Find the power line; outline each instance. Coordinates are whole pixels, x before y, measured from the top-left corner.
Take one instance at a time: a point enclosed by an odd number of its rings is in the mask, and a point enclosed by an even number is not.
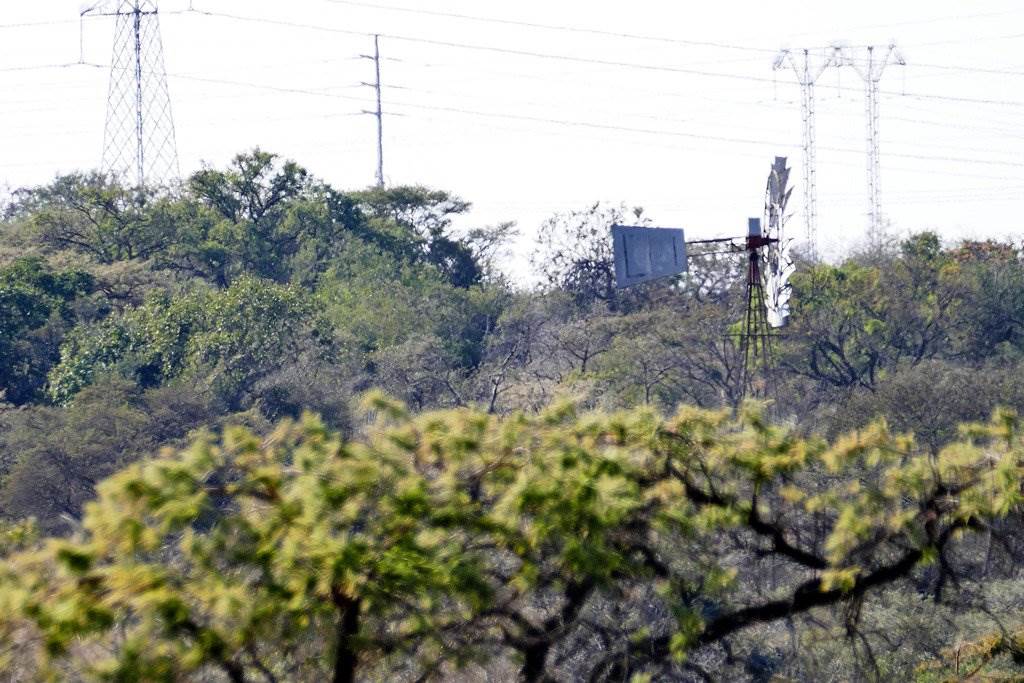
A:
[[[80,66],[81,62],[67,62],[65,63],[46,64],[34,65],[29,65],[0,68],[0,72],[18,72],[42,70],[59,69]]]
[[[998,75],[1024,76],[1024,71],[986,68],[970,66],[946,65],[914,63],[912,66],[938,70],[964,72],[965,73],[978,73]]]
[[[751,82],[773,83],[773,79],[746,75],[724,73],[645,63],[608,60],[534,51],[440,40],[395,34],[374,33],[277,20],[201,10],[196,10],[194,14],[239,21],[283,26],[308,30],[349,35],[371,37],[375,35],[392,40],[454,48],[498,53],[519,56],[615,67],[722,78]]]
[[[778,147],[790,147],[793,143],[774,140],[756,139],[663,130],[548,117],[543,117],[502,112],[491,112],[455,107],[433,105],[411,102],[395,102],[392,104],[418,109],[440,111],[485,117],[524,121],[598,130],[610,130],[731,143]],[[168,72],[168,77],[206,83],[244,87],[269,91],[359,102],[365,104],[374,104],[371,100],[353,96],[302,88],[276,86],[229,79],[223,79]],[[1024,167],[1024,162],[977,159],[965,157],[893,153],[889,156],[928,161],[946,161],[1010,167]],[[846,153],[862,153],[854,148],[824,147],[826,151]],[[84,67],[107,68],[102,64],[84,63]]]
[[[963,38],[951,39],[928,42],[911,44],[907,47],[928,47],[940,45],[945,45],[971,43],[980,43],[985,41],[1002,40],[1008,40],[1024,38],[1024,33],[1015,33],[993,36],[986,36]]]
[[[319,90],[291,87],[278,86],[228,79],[198,76],[186,74],[167,72],[168,77],[184,80],[221,85],[229,85],[290,94],[297,94],[336,99],[342,99],[365,103],[370,102],[364,98],[330,93]],[[79,65],[97,68],[110,68],[106,65],[93,63],[82,63]]]
[[[586,28],[568,25],[550,24],[441,11],[402,7],[350,0],[324,0],[328,3],[429,16],[443,17],[469,21],[575,33],[617,38],[701,47],[708,47],[764,53],[775,53],[774,49],[709,41],[699,41],[608,30]]]
[[[287,87],[229,79],[206,77],[170,72],[167,77],[196,82],[249,88],[255,90],[333,99],[340,99],[374,107],[375,101],[371,98],[367,98],[330,93],[322,89]],[[642,118],[665,123],[710,123],[707,119],[679,118],[606,110],[607,114]],[[697,139],[741,143],[787,145],[791,143],[777,142],[768,142],[731,137],[703,135],[694,133],[688,136]],[[448,96],[456,93],[423,89],[400,85],[384,85],[383,87],[410,92]],[[940,145],[948,149],[986,153],[994,153],[1001,151],[974,147]],[[829,150],[851,153],[856,150],[846,148],[825,148]],[[772,129],[743,126],[755,133]],[[107,65],[88,63],[82,65],[97,68],[108,68]],[[212,95],[218,99],[233,99],[239,96],[223,95]],[[405,103],[409,106],[420,108],[431,106],[419,103]],[[40,108],[35,111],[58,111],[51,108]],[[550,123],[562,120],[549,117],[546,121]],[[675,135],[674,131],[661,131],[667,135]],[[398,112],[388,112],[387,116],[397,116]],[[914,119],[901,119],[908,121],[923,123]],[[472,95],[462,94],[458,96],[472,98]],[[659,131],[650,130],[646,133],[659,133]],[[574,121],[566,124],[573,125]],[[592,125],[606,125],[596,123]]]
[[[1009,10],[996,12],[969,14],[971,15],[956,15],[941,17],[937,17],[900,22],[893,22],[882,24],[851,26],[845,27],[845,31],[857,31],[879,29],[890,29],[895,27],[914,26],[954,21],[959,22],[980,18],[989,18],[993,17],[1019,13],[1024,10],[1019,9]],[[803,32],[795,35],[809,35],[813,32]]]
[[[16,23],[0,24],[0,30],[7,29],[15,29],[60,25],[79,24],[78,20],[45,20],[43,21],[26,22]]]
[[[631,92],[657,95],[663,97],[691,100],[698,99],[703,101],[775,107],[793,103],[791,101],[774,99],[755,101],[709,97],[702,93],[698,94],[673,90],[646,88],[616,85],[616,92]],[[987,130],[1016,137],[1022,129],[990,128],[974,125],[968,126],[957,122],[925,120],[917,116],[913,119],[889,116],[889,119],[966,131],[977,130]],[[507,71],[482,69],[469,65],[465,68],[485,73],[562,84],[569,86],[601,85],[598,81],[577,79],[554,78],[536,74],[517,74]],[[934,107],[915,107],[906,100],[902,100],[897,96],[893,96],[891,102],[895,105],[930,113],[935,113]],[[414,66],[431,67],[436,65],[402,60]],[[1004,120],[991,120],[1005,126],[1012,126],[1015,124]],[[390,85],[386,87],[401,89],[413,89],[406,86]],[[819,103],[828,103],[833,100],[827,97],[818,99]],[[839,111],[831,114],[853,115],[853,112]],[[971,117],[973,121],[990,119]],[[423,89],[416,89],[420,92],[433,92]],[[463,83],[466,79],[460,78],[458,82]],[[436,94],[452,94],[439,92]]]
[[[499,112],[491,112],[454,107],[395,101],[393,105],[429,110],[450,112],[476,116],[543,123],[600,130],[611,130],[731,143],[777,147],[790,147],[795,145],[790,143],[773,140],[735,138],[726,136],[719,136],[618,125]],[[1024,162],[977,159],[965,157],[900,153],[890,153],[891,157],[930,161],[941,161],[1020,168],[1024,168]],[[863,154],[862,150],[836,147],[824,147],[828,151]]]
[[[595,140],[607,143],[609,138],[606,132],[586,132],[580,129],[571,128],[551,129],[539,129],[496,125],[492,121],[475,120],[471,118],[457,122],[450,119],[418,116],[413,120],[447,124],[458,127],[460,135],[466,125],[477,125],[489,131],[499,130],[520,133],[528,133],[532,136],[543,135],[561,138],[568,135],[584,139]],[[960,171],[952,172],[939,169],[903,166],[887,164],[886,171],[896,174],[938,176],[961,179],[966,178],[1005,182],[1018,179],[1007,175],[992,175]],[[639,145],[653,147],[661,151],[668,150],[693,151],[699,148],[674,144],[650,135],[648,139],[628,139],[616,138],[615,141],[632,146]],[[861,168],[861,164],[828,159],[827,165],[848,168]],[[764,160],[763,153],[738,151],[732,155],[747,158]],[[846,150],[851,153],[860,153],[860,150]]]
[[[708,41],[695,41],[655,36],[504,19],[438,11],[398,7],[346,0],[324,0],[336,4],[341,4],[425,15],[432,15],[491,23],[517,25],[527,27],[678,44],[750,51],[761,53],[776,52],[772,49]],[[438,40],[399,35],[379,34],[390,39],[464,49],[481,50],[515,55],[625,68],[632,68],[765,83],[774,83],[773,79],[737,74],[715,72],[661,65],[598,59]],[[317,31],[372,37],[373,33],[212,11],[192,9],[166,12],[162,14],[196,14],[248,22],[270,24]],[[933,99],[978,104],[990,104],[1008,106],[1024,106],[1024,102],[986,98],[973,98],[924,93],[882,91],[883,95],[896,95],[922,99]],[[920,67],[940,70],[1001,75],[1024,76],[1024,71],[934,64],[914,64]],[[48,21],[0,24],[0,29],[78,23],[73,20]],[[70,64],[3,68],[3,72],[74,65]],[[938,41],[917,46],[944,44],[951,42],[974,42],[976,38],[962,41]],[[1024,34],[1012,34],[994,37],[998,39],[1022,38]],[[1014,13],[1011,11],[974,16],[991,16]]]
[[[278,20],[202,10],[194,10],[193,14],[239,21],[272,25],[329,33],[367,37],[375,35],[391,40],[533,58],[658,72],[675,73],[748,82],[777,84],[774,79],[741,74],[717,72],[658,64],[609,60],[535,51],[417,37],[397,34],[375,33]],[[1024,107],[1024,101],[987,98],[976,98],[927,93],[891,91],[879,91],[881,95],[906,97],[917,99],[1018,107]],[[840,88],[844,91],[860,93],[860,89]]]
[[[0,30],[39,27],[61,25],[78,25],[82,19],[91,19],[106,16],[111,16],[113,13],[87,13],[80,15],[79,19],[46,20],[0,24]],[[166,15],[184,14],[189,13],[189,10],[173,10],[171,11],[164,11],[160,13]]]

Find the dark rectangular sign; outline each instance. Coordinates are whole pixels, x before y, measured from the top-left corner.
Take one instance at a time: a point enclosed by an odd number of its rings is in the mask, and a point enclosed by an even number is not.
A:
[[[670,276],[677,275],[687,270],[686,246],[683,229],[642,227],[614,225],[612,229],[614,244],[616,286],[622,288]]]

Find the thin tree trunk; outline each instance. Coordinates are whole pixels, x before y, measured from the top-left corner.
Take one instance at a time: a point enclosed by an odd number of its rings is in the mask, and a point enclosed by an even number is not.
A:
[[[335,659],[333,683],[354,683],[358,662],[358,655],[354,647],[354,640],[359,631],[360,625],[359,617],[361,601],[357,599],[353,600],[336,593],[334,597],[334,602],[341,612],[339,616],[336,628]]]

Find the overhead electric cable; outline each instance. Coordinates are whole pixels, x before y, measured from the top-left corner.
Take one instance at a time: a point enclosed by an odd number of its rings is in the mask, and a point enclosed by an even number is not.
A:
[[[534,51],[434,39],[395,34],[367,32],[286,21],[194,9],[193,14],[239,21],[283,26],[314,31],[368,37],[375,35],[391,40],[526,57],[659,72],[675,73],[750,82],[777,84],[775,79],[741,74],[707,71],[667,65],[638,62],[629,62]],[[879,91],[884,95],[922,99],[1005,106],[1024,107],[1024,101],[962,97],[938,94],[895,91]],[[840,88],[845,91],[861,93],[860,88]]]
[[[771,48],[762,48],[749,45],[741,45],[710,41],[701,41],[590,28],[559,24],[551,24],[442,11],[403,7],[350,0],[325,0],[329,3],[429,16],[443,17],[469,21],[547,30],[568,32],[601,36],[702,47],[709,47],[773,54],[778,50]]]
[[[0,24],[0,30],[5,29],[15,29],[37,27],[59,25],[79,24],[79,20],[75,19],[73,20],[52,20],[16,23]]]
[[[953,71],[968,73],[978,73],[998,75],[1024,76],[1024,71],[986,68],[970,66],[947,65],[923,63],[915,63],[911,66],[938,70]]]
[[[778,147],[796,146],[786,142],[712,135],[607,124],[602,123],[526,115],[503,112],[491,112],[453,107],[405,102],[393,102],[397,106],[464,114],[492,118],[526,121],[600,130],[614,130],[652,135],[660,135],[731,143]],[[354,101],[366,104],[368,100],[358,97],[302,88],[275,86],[235,80],[204,77],[185,74],[166,73],[168,77],[224,85],[231,85],[284,93]],[[936,155],[925,155],[906,153],[893,153],[889,156],[895,157],[931,161],[945,161],[1009,167],[1024,167],[1024,162],[1019,162]],[[861,153],[856,148],[826,147],[825,150],[846,153]],[[103,64],[85,63],[81,65],[99,68],[108,68]]]
[[[928,47],[940,45],[945,45],[969,43],[979,43],[987,41],[1000,40],[1007,40],[1024,38],[1024,33],[1016,33],[994,36],[983,36],[942,40],[920,43],[904,44],[904,47]]]
[[[437,111],[443,111],[478,116],[513,120],[528,121],[602,130],[612,130],[731,143],[748,144],[775,147],[792,147],[796,144],[777,141],[738,138],[625,126],[525,115],[502,112],[490,112],[453,107],[394,101],[393,105]],[[892,157],[931,161],[945,161],[1020,168],[1024,168],[1024,162],[977,159],[961,157],[904,153],[891,153]],[[829,151],[860,154],[863,150],[851,148],[825,147]]]
[[[365,98],[331,93],[320,90],[301,88],[278,86],[235,80],[198,76],[187,74],[167,72],[168,77],[185,80],[222,85],[230,85],[290,94],[299,94],[318,97],[356,101],[364,104],[370,102]],[[79,65],[96,68],[109,69],[108,65],[86,62]]]
[[[37,27],[60,25],[79,25],[82,19],[91,19],[106,16],[111,16],[111,13],[88,13],[80,15],[78,19],[63,19],[31,21],[0,24],[0,30],[7,29],[15,29]],[[168,15],[185,14],[190,13],[190,10],[171,10],[169,11],[162,11],[160,15]]]
[[[67,62],[64,63],[16,66],[12,67],[4,67],[0,68],[0,72],[8,72],[31,71],[39,70],[60,69],[83,65],[79,62]]]
[[[673,66],[578,57],[571,55],[558,54],[474,44],[384,33],[379,34],[277,20],[201,10],[195,10],[195,14],[241,21],[277,25],[310,30],[368,37],[375,35],[392,40],[455,48],[507,54],[518,56],[608,66],[721,78],[753,82],[774,83],[771,78],[699,70]]]

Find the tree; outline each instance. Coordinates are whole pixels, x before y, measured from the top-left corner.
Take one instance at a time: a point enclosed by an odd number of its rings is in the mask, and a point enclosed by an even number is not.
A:
[[[202,277],[223,288],[241,276],[250,275],[283,283],[297,280],[312,286],[329,260],[344,248],[346,235],[358,233],[365,221],[350,200],[312,178],[303,167],[258,149],[236,156],[227,170],[205,169],[194,174],[188,181],[189,199],[166,207],[170,219],[179,226],[175,243],[161,257],[161,265]]]
[[[872,264],[866,265],[850,260],[838,266],[818,265],[795,275],[793,279],[794,295],[791,338],[796,342],[787,346],[782,363],[790,370],[832,387],[873,389],[883,376],[901,364],[912,366],[933,359],[953,356],[956,352],[954,343],[964,307],[965,288],[958,263],[943,250],[935,233],[921,233],[903,241],[899,254],[889,257],[876,256]]]
[[[469,243],[451,236],[452,218],[467,213],[472,205],[449,193],[420,186],[399,186],[386,188],[373,188],[353,194],[356,200],[367,215],[377,235],[373,239],[379,245],[414,262],[421,261],[429,263],[439,270],[445,279],[454,286],[465,288],[480,282],[484,274],[482,264],[478,263],[473,244],[481,244],[478,238]],[[478,232],[475,238],[483,236]]]
[[[685,407],[668,420],[649,410],[580,415],[570,406],[506,418],[465,410],[409,416],[402,407],[378,396],[367,402],[378,418],[363,434],[348,442],[313,418],[283,423],[266,439],[237,427],[218,439],[206,435],[184,450],[130,466],[101,484],[76,538],[46,542],[0,563],[0,625],[6,669],[37,675],[67,672],[128,680],[200,678],[218,673],[232,681],[316,679],[350,681],[371,676],[437,678],[470,661],[516,660],[524,681],[554,680],[570,670],[591,680],[680,677],[704,649],[724,648],[743,631],[815,609],[852,604],[935,566],[938,592],[972,533],[1020,509],[1024,442],[1016,416],[999,412],[990,424],[967,426],[964,439],[932,458],[923,457],[910,438],[891,436],[882,422],[829,445],[768,424],[749,406],[739,418]],[[789,568],[769,590],[762,586],[776,565]]]
[[[639,206],[628,211],[624,205],[609,207],[596,203],[584,209],[555,215],[542,224],[538,238],[539,245],[531,256],[531,265],[546,286],[571,292],[581,305],[587,306],[595,302],[603,302],[614,306],[617,296],[614,281],[614,260],[611,226],[628,220],[630,224],[643,225],[649,223]]]
[[[992,241],[977,242],[965,241],[951,251],[950,256],[959,266],[960,279],[965,290],[964,299],[954,336],[957,350],[972,361],[977,362],[1001,353],[1024,348],[1024,254],[1016,245]]]
[[[890,374],[879,382],[874,392],[855,392],[847,398],[842,410],[831,421],[831,430],[836,434],[862,426],[883,416],[900,432],[913,433],[918,441],[935,453],[958,437],[957,426],[962,423],[982,420],[1000,405],[1018,409],[1024,406],[1024,398],[1016,380],[1018,369],[1001,365],[973,367],[966,367],[946,361],[932,360]]]
[[[375,353],[423,335],[434,335],[440,340],[443,354],[451,357],[457,366],[468,370],[480,363],[484,339],[493,326],[508,298],[508,289],[500,284],[464,288],[453,285],[431,265],[424,263],[411,263],[369,244],[352,246],[347,254],[337,259],[321,281],[318,293],[325,305],[325,314],[332,322],[340,335],[367,353]]]
[[[92,325],[76,328],[61,348],[61,361],[50,374],[50,393],[59,404],[71,401],[77,392],[111,370],[148,388],[183,377],[204,388],[230,409],[239,408],[257,383],[310,347],[328,353],[333,342],[330,333],[312,313],[312,303],[308,295],[297,288],[279,285],[245,276],[223,291],[202,289],[174,298],[156,292],[141,306]]]
[[[99,174],[73,174],[59,178],[50,185],[32,190],[19,191],[14,214],[27,216],[42,243],[49,247],[83,253],[98,263],[110,264],[118,261],[149,258],[168,245],[173,238],[173,226],[158,219],[148,209],[149,205],[160,196],[159,192],[139,189],[129,190],[107,176]]]
[[[842,388],[861,387],[872,389],[886,366],[886,338],[888,331],[884,310],[886,296],[879,270],[852,264],[845,264],[839,267],[820,265],[793,277],[794,296],[791,337],[797,342],[788,347],[783,362],[787,368],[824,384]]]
[[[59,345],[65,329],[72,324],[72,302],[91,293],[94,287],[94,278],[84,271],[70,270],[54,273],[39,257],[24,257],[0,268],[0,391],[10,403],[21,405],[41,398],[46,375],[59,358]]]

